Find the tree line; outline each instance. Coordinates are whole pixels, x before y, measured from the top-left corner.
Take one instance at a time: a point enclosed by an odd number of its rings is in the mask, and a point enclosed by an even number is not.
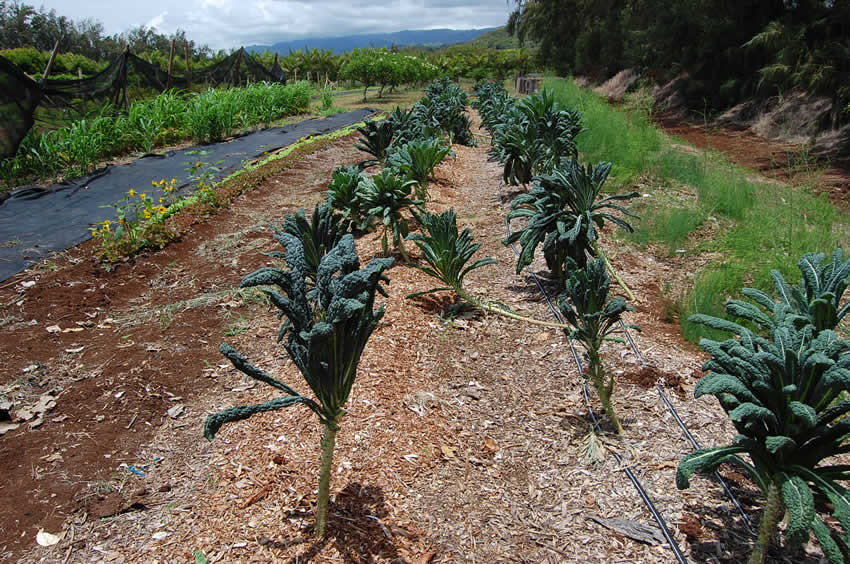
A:
[[[723,106],[752,95],[772,96],[796,88],[833,97],[843,105],[850,101],[850,0],[678,0],[674,2],[659,0],[515,0],[515,6],[507,25],[509,32],[524,40],[536,40],[542,61],[559,72],[591,75],[602,80],[625,68],[639,68],[662,81],[685,71],[689,76],[685,93],[690,103],[700,105],[705,99],[714,105]]]
[[[175,33],[168,35],[162,34],[151,28],[139,26],[121,34],[106,35],[102,24],[92,19],[74,20],[50,10],[35,7],[17,0],[0,0],[0,49],[34,48],[39,51],[51,51],[58,40],[60,53],[73,53],[98,62],[111,59],[120,53],[127,44],[134,53],[157,52],[168,53],[173,39],[182,50],[184,41],[188,43],[193,61],[207,60],[215,54],[209,46],[201,45],[186,37],[185,31],[178,29]],[[221,51],[223,57],[227,52]]]

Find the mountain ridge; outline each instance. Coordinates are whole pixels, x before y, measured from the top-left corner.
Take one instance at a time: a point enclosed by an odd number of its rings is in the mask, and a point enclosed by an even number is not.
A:
[[[498,29],[499,27],[456,30],[446,28],[426,30],[404,30],[396,32],[360,34],[335,37],[316,37],[277,42],[271,45],[251,45],[244,48],[250,52],[276,52],[281,55],[287,55],[290,50],[294,51],[305,48],[326,50],[331,49],[337,54],[348,51],[354,48],[371,47],[410,46],[416,45],[429,46],[441,46],[469,42],[484,33]]]

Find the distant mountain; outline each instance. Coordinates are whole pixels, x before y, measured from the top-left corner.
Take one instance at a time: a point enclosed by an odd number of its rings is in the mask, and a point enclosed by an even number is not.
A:
[[[311,49],[330,49],[339,54],[357,47],[389,47],[393,45],[404,46],[418,45],[427,46],[441,46],[469,42],[484,33],[500,28],[484,28],[480,29],[457,30],[447,29],[417,30],[406,30],[397,32],[376,34],[364,34],[336,37],[314,37],[276,43],[270,46],[260,45],[245,46],[247,51],[254,52],[273,51],[285,56],[290,50],[295,51],[307,47]]]

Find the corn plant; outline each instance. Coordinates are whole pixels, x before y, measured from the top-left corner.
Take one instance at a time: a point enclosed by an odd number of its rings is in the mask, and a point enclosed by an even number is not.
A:
[[[335,168],[332,174],[332,178],[327,188],[326,201],[331,207],[342,213],[343,216],[351,221],[355,227],[359,227],[362,220],[362,212],[357,195],[357,188],[364,176],[360,168],[355,165],[350,166],[343,166]]]
[[[383,252],[388,254],[388,234],[392,236],[393,248],[399,251],[403,259],[407,262],[408,258],[403,242],[405,237],[409,234],[409,226],[407,218],[403,215],[404,211],[414,208],[424,211],[423,200],[415,198],[412,192],[415,181],[404,176],[399,176],[394,169],[385,169],[371,177],[363,178],[358,187],[357,198],[365,218],[360,227],[366,229],[375,224],[382,226],[383,230],[381,241]]]
[[[570,333],[570,337],[579,341],[585,349],[587,361],[587,375],[593,384],[599,396],[605,411],[615,428],[617,433],[621,434],[623,430],[611,403],[615,383],[614,374],[605,369],[600,353],[601,345],[619,331],[623,313],[634,310],[623,297],[609,298],[610,280],[605,263],[602,259],[591,260],[582,268],[568,258],[570,275],[566,283],[566,292],[558,300],[559,308],[566,319],[573,328]],[[636,325],[626,325],[630,328],[640,330]]]
[[[632,217],[636,215],[617,203],[638,196],[637,192],[608,196],[602,196],[602,189],[611,168],[611,163],[599,163],[594,167],[581,165],[578,161],[567,159],[549,175],[535,177],[536,183],[528,193],[519,195],[512,203],[507,219],[528,218],[524,228],[509,235],[505,240],[505,244],[519,242],[522,248],[516,267],[517,273],[532,262],[536,248],[542,243],[547,266],[556,278],[562,281],[565,277],[564,262],[569,257],[581,268],[586,264],[588,255],[594,257],[602,255],[606,262],[611,267],[598,245],[599,234],[597,230],[609,221],[629,232],[633,231],[632,227],[616,213]],[[632,298],[625,285],[612,269],[614,276]]]
[[[275,238],[283,244],[285,239],[281,236],[288,234],[295,237],[301,242],[304,254],[306,266],[305,274],[310,283],[315,284],[321,259],[341,241],[342,237],[350,231],[351,221],[339,214],[327,203],[315,205],[310,222],[307,219],[305,211],[301,210],[295,214],[286,214],[281,228],[273,227],[276,233]],[[285,253],[274,251],[266,254],[280,258],[285,258]]]
[[[374,259],[361,271],[352,236],[347,234],[320,260],[315,289],[308,291],[307,276],[308,265],[301,242],[289,233],[281,233],[280,238],[286,249],[285,257],[289,270],[263,268],[247,276],[240,287],[275,286],[281,291],[265,290],[271,301],[280,311],[280,317],[287,317],[280,330],[278,341],[285,340],[284,347],[313,392],[315,400],[303,395],[253,365],[228,344],[221,345],[220,351],[240,371],[283,392],[284,396],[254,405],[240,405],[209,416],[204,425],[204,436],[211,441],[224,423],[242,420],[255,414],[301,404],[315,413],[324,427],[322,442],[322,456],[316,512],[315,534],[320,537],[325,534],[331,472],[336,435],[345,412],[344,407],[356,378],[359,361],[368,340],[384,313],[383,307],[374,310],[375,292],[387,295],[379,283],[388,279],[382,273],[392,265],[392,259]]]
[[[365,123],[364,126],[358,127],[357,130],[363,137],[355,144],[355,148],[368,154],[374,158],[362,161],[361,168],[373,164],[381,164],[386,163],[387,153],[393,139],[393,123],[389,120],[373,120]]]
[[[693,472],[711,472],[723,463],[731,463],[745,470],[767,497],[757,541],[749,562],[762,563],[785,509],[789,515],[786,537],[791,544],[805,543],[813,530],[827,556],[832,562],[845,562],[845,554],[816,510],[814,494],[822,495],[832,503],[832,513],[845,532],[840,536],[846,549],[850,536],[850,493],[836,481],[850,479],[850,469],[830,458],[850,450],[850,399],[850,344],[833,331],[850,306],[839,304],[846,288],[850,265],[839,249],[834,252],[831,262],[824,264],[825,254],[808,253],[797,263],[803,275],[799,286],[789,286],[777,271],[772,271],[779,301],[758,290],[746,288],[741,292],[753,301],[730,300],[725,307],[730,320],[703,315],[691,316],[690,320],[736,336],[721,342],[703,339],[699,345],[712,356],[702,367],[709,372],[695,387],[695,397],[715,395],[739,432],[731,445],[701,449],[682,458],[677,474],[677,487],[687,488]]]
[[[440,139],[432,138],[414,140],[395,149],[390,151],[388,161],[388,166],[395,168],[416,182],[417,190],[417,198],[426,199],[428,181],[437,165],[441,163],[446,156],[453,155],[450,146],[445,145]]]
[[[414,293],[406,297],[411,298],[441,291],[453,291],[467,303],[473,307],[510,318],[548,327],[564,328],[563,325],[544,322],[523,316],[513,311],[503,303],[485,299],[469,294],[463,286],[464,277],[471,271],[498,262],[493,258],[489,257],[477,260],[469,265],[469,261],[482,245],[473,241],[473,236],[470,229],[466,227],[460,234],[458,231],[455,210],[451,209],[440,214],[423,213],[414,215],[421,228],[421,233],[413,233],[407,236],[407,240],[413,241],[420,249],[427,266],[413,265],[432,277],[437,279],[444,285],[426,291]]]

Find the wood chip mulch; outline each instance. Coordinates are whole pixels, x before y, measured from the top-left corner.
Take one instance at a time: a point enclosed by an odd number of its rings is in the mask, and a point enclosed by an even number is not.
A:
[[[275,395],[272,389],[244,379],[222,358],[194,374],[198,391],[178,418],[165,417],[151,440],[136,451],[136,459],[153,461],[143,476],[126,475],[120,491],[129,505],[104,520],[80,510],[65,521],[65,538],[52,548],[33,547],[22,561],[65,562],[190,562],[200,550],[209,562],[585,562],[673,562],[672,554],[647,509],[611,454],[615,450],[643,484],[685,554],[693,561],[739,562],[747,556],[752,539],[738,513],[715,481],[696,477],[688,491],[675,489],[676,463],[690,447],[654,388],[659,383],[702,446],[727,443],[735,433],[714,399],[692,399],[704,355],[680,338],[678,325],[664,319],[662,288],[668,280],[686,280],[694,259],[634,248],[608,232],[603,246],[640,301],[628,320],[644,330],[633,335],[644,361],[642,365],[629,347],[611,342],[603,352],[609,367],[619,375],[613,403],[625,426],[624,436],[590,435],[591,421],[582,392],[582,380],[563,332],[465,310],[449,321],[440,316],[452,300],[449,296],[408,300],[404,296],[434,286],[420,270],[399,263],[391,269],[387,313],[367,347],[336,444],[328,536],[318,541],[311,535],[318,477],[321,426],[308,410],[296,407],[225,426],[212,443],[200,436],[205,416],[224,407],[267,400]],[[498,258],[498,265],[471,272],[467,289],[545,321],[553,318],[530,276],[515,274],[513,251],[502,245],[509,190],[500,184],[500,167],[487,160],[487,145],[473,148],[454,146],[457,158],[440,165],[430,189],[429,210],[457,209],[460,227],[470,226],[483,246],[478,255]],[[217,234],[218,245],[198,239],[196,249],[235,285],[248,271],[273,260],[260,253],[278,248],[262,225],[319,199],[322,179],[284,172],[267,182],[291,187],[285,195],[237,199],[229,212],[231,231]],[[219,342],[231,343],[255,364],[304,393],[308,388],[275,339],[279,323],[269,308],[242,294],[228,308],[241,317],[244,329],[208,339],[212,359]],[[762,501],[756,489],[738,474],[725,472],[732,488],[755,521]],[[362,263],[381,254],[379,238],[374,233],[357,241]],[[338,148],[316,156],[337,165],[359,160],[355,151]],[[776,557],[817,561],[816,547],[811,552]],[[541,256],[532,269],[546,275]],[[204,309],[216,316],[221,304]],[[412,258],[419,250],[408,243]]]

